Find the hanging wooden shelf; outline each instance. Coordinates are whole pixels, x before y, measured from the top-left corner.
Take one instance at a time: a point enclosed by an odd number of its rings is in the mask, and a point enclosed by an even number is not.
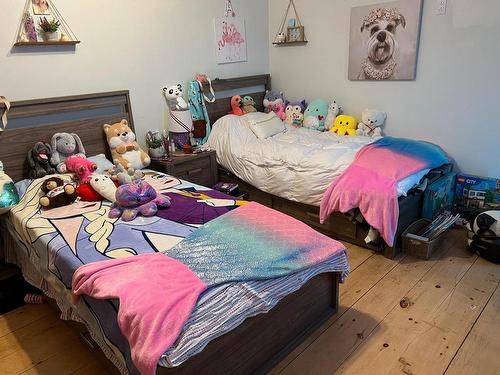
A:
[[[17,42],[13,45],[16,46],[38,46],[57,45],[75,45],[80,43],[80,41],[42,41],[40,42]]]
[[[29,46],[74,46],[80,43],[80,42],[55,6],[52,0],[48,0],[44,1],[44,8],[41,8],[41,5],[35,5],[34,0],[26,0],[25,6],[22,15],[17,31],[14,43],[14,47]],[[46,40],[45,35],[39,26],[42,21],[50,22],[57,21],[58,23],[57,33],[59,34],[59,38],[46,38],[51,40]]]
[[[305,36],[305,29],[301,22],[299,17],[293,0],[289,0],[289,2],[275,37],[274,42],[271,43],[276,46],[291,46],[306,45],[308,42]],[[295,15],[294,21],[291,25],[289,19],[289,25],[290,26],[286,27],[288,14],[292,8]]]
[[[305,45],[309,42],[306,40],[304,41],[299,41],[281,42],[273,42],[272,44],[276,46],[292,46],[301,45]]]

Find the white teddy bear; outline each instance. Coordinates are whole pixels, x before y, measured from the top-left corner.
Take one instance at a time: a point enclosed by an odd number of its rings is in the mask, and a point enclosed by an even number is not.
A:
[[[382,135],[381,127],[383,126],[387,118],[387,114],[384,111],[366,109],[362,114],[362,121],[358,125],[356,133],[361,136],[376,137],[381,137]]]
[[[174,86],[165,87],[164,86],[162,90],[169,106],[170,110],[183,111],[188,109],[188,105],[181,95],[183,95],[182,84],[178,84]]]

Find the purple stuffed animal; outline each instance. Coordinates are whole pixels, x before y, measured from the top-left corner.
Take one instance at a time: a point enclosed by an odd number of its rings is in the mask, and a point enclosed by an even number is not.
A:
[[[156,215],[158,208],[167,208],[171,206],[170,198],[161,194],[157,194],[156,190],[150,185],[143,181],[123,185],[119,187],[116,192],[116,201],[112,206],[109,213],[110,218],[120,218],[124,221],[130,221],[135,219],[140,214],[146,217],[150,217]]]
[[[285,106],[285,111],[286,117],[285,122],[290,125],[297,127],[302,127],[303,115],[307,107],[306,99],[301,101],[299,102],[292,102],[286,101]]]

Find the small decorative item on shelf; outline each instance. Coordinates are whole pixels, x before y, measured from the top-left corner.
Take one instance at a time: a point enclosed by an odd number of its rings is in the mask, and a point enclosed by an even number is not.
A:
[[[304,42],[304,27],[302,26],[298,26],[296,27],[288,27],[287,30],[287,42]]]
[[[149,149],[149,155],[153,158],[163,158],[165,154],[165,150],[163,141],[162,136],[161,136],[159,131],[151,131],[150,129],[146,135],[146,143]]]
[[[44,38],[47,41],[56,42],[60,40],[60,36],[59,32],[60,22],[54,19],[50,21],[48,21],[46,17],[43,17],[39,22],[40,31],[43,32]]]
[[[275,43],[282,43],[286,42],[286,37],[285,33],[281,32],[276,36]]]
[[[36,42],[37,40],[37,35],[33,18],[28,11],[24,15],[24,27],[25,35],[23,36],[23,40],[27,42]]]
[[[289,45],[306,44],[304,26],[302,26],[301,22],[299,17],[293,0],[290,0],[287,8],[281,22],[273,44],[278,46],[281,45]],[[292,7],[295,14],[295,18],[289,18],[287,21],[288,14],[290,11]]]
[[[64,33],[63,33],[61,33],[60,40],[62,42],[68,42],[72,40],[68,37],[68,35]]]

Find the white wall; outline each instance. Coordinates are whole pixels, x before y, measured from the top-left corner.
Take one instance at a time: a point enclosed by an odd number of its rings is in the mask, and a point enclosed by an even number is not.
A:
[[[500,177],[500,122],[498,111],[500,104],[500,44],[498,30],[500,23],[500,0],[448,0],[448,13],[444,16],[435,16],[434,11],[435,0],[425,0],[424,5],[416,82],[351,82],[347,80],[350,8],[354,6],[374,4],[377,0],[295,0],[309,43],[304,47],[271,47],[270,66],[273,79],[273,88],[285,91],[286,96],[293,99],[305,97],[310,100],[316,98],[337,99],[348,113],[359,117],[363,108],[378,108],[388,111],[389,117],[385,132],[390,135],[428,140],[441,145],[456,161],[459,168],[466,172],[486,176]],[[274,37],[288,0],[270,0],[270,43]]]
[[[248,61],[244,63],[217,65],[215,61],[214,33],[213,18],[224,14],[225,0],[150,0],[146,1],[128,0],[88,0],[84,1],[64,0],[55,0],[55,5],[82,43],[77,46],[75,51],[64,52],[38,48],[36,52],[12,53],[11,48],[22,12],[26,0],[2,0],[0,4],[1,23],[0,46],[0,94],[15,100],[79,94],[125,89],[130,89],[134,117],[139,140],[143,142],[145,130],[164,127],[166,106],[161,93],[161,87],[165,84],[185,83],[192,79],[195,73],[206,72],[212,77],[227,78],[237,76],[266,73],[269,69],[268,46],[268,0],[232,0],[237,14],[246,18]]]

